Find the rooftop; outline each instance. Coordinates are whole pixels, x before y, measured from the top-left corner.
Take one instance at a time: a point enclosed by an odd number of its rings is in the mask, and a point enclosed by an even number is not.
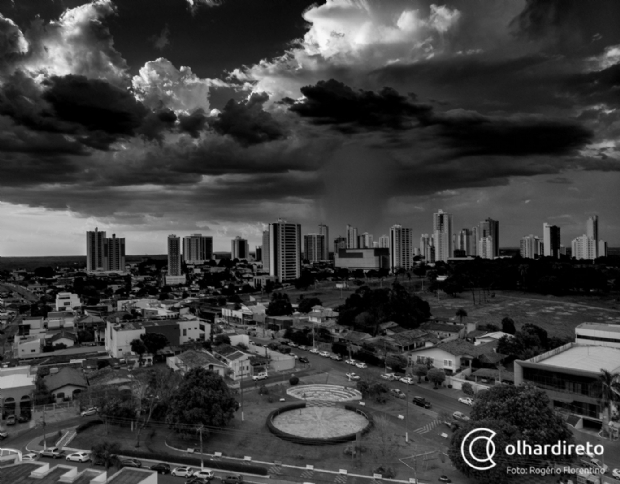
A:
[[[71,367],[64,367],[57,373],[48,375],[44,380],[46,386],[49,391],[53,391],[67,385],[70,385],[86,387],[88,385],[86,380],[81,371]]]
[[[189,367],[205,366],[210,364],[220,366],[225,366],[222,362],[209,353],[192,350],[189,350],[185,352],[178,355],[177,358],[181,360],[183,363]]]
[[[609,332],[620,333],[620,325],[618,324],[594,323],[590,323],[586,322],[586,323],[579,324],[576,328],[576,330],[579,329],[600,331]]]
[[[21,387],[30,385],[34,385],[34,376],[29,375],[29,372],[12,372],[0,371],[0,390],[5,389]],[[12,367],[10,370],[14,370]]]
[[[108,479],[107,484],[137,484],[143,481],[144,479],[153,474],[154,471],[133,469],[127,468],[122,468],[120,471],[113,475]]]
[[[454,333],[458,333],[464,327],[459,325],[436,322],[427,322],[420,324],[420,328],[425,330],[447,332]]]
[[[437,346],[430,348],[422,348],[416,351],[441,349],[455,356],[464,356],[477,357],[483,354],[495,352],[494,351],[497,345],[496,341],[478,345],[475,345],[463,339],[458,339],[438,344]]]
[[[600,373],[601,369],[614,373],[620,371],[620,349],[611,347],[583,345],[575,344],[565,350],[540,361],[538,363],[544,365],[555,366],[570,369]]]
[[[41,467],[43,463],[19,463],[19,464],[2,468],[2,482],[14,484],[55,484],[63,482],[59,478],[76,467],[62,464],[57,466],[53,463],[50,463],[50,472],[45,475],[41,478],[36,478],[29,476],[32,472],[37,470]],[[75,484],[87,484],[101,473],[93,470],[87,470],[82,475],[72,482]]]

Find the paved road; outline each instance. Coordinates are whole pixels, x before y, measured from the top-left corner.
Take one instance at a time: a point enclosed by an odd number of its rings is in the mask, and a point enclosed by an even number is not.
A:
[[[6,282],[5,282],[1,284],[0,283],[0,287],[4,287],[8,290],[19,293],[22,296],[32,302],[38,302],[40,298],[27,289],[22,286]]]

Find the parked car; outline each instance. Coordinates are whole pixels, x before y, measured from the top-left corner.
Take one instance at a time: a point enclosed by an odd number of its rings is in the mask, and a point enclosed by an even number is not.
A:
[[[27,454],[22,454],[22,462],[31,462],[36,461],[40,458],[39,454],[33,453],[25,453]]]
[[[365,363],[361,362],[357,362],[356,361],[355,366],[362,369],[367,368],[367,365]]]
[[[206,484],[208,481],[205,479],[197,477],[194,477],[192,476],[185,481],[185,484]]]
[[[66,456],[66,460],[68,461],[83,462],[87,462],[91,460],[91,456],[90,453],[86,452],[76,452],[70,454]]]
[[[441,475],[438,480],[441,482],[450,483],[452,483],[451,479],[444,475]]]
[[[414,385],[415,383],[414,379],[410,377],[402,377],[398,380],[401,382],[410,385]]]
[[[295,343],[291,341],[289,341],[288,344],[290,347],[297,347],[299,346]]]
[[[461,403],[463,403],[470,406],[473,406],[474,402],[472,398],[468,397],[461,397],[457,400]]]
[[[267,379],[268,375],[266,372],[261,372],[256,375],[253,375],[252,378],[255,381]]]
[[[6,430],[0,429],[0,440],[2,440],[8,437],[8,432]]]
[[[197,478],[199,478],[208,481],[212,480],[215,477],[213,471],[209,469],[202,469],[195,472],[194,473],[192,477]]]
[[[289,345],[289,341],[287,340],[282,340],[280,343],[283,345],[287,345],[287,346]]]
[[[431,403],[428,401],[424,399],[426,398],[419,396],[414,396],[412,400],[412,402],[418,406],[429,409],[431,408]]]
[[[601,474],[605,474],[608,471],[609,467],[608,465],[603,463],[598,459],[594,458],[595,459],[590,459],[590,463],[596,468],[600,471]]]
[[[452,414],[452,415],[454,419],[464,421],[468,421],[470,420],[469,416],[466,415],[458,411],[457,411]]]
[[[390,393],[397,398],[401,398],[402,399],[406,398],[406,394],[401,390],[397,388],[395,388],[390,390]]]
[[[392,381],[397,379],[396,375],[393,373],[384,373],[380,375],[381,377],[382,378],[387,380]]]
[[[29,421],[31,417],[30,416],[29,414],[21,414],[17,419],[18,423],[25,423]]]
[[[172,470],[171,473],[172,476],[187,477],[191,477],[193,474],[193,469],[189,467],[177,467]]]
[[[613,477],[620,480],[620,468],[615,468],[617,469],[613,469],[612,474]]]
[[[319,354],[319,350],[316,348],[314,347],[309,350],[311,354],[312,353],[315,354]]]
[[[301,350],[307,351],[308,349],[308,347],[304,345],[300,345],[297,347]]]
[[[342,361],[342,357],[338,355],[334,354],[330,355],[330,357],[332,360],[338,361]]]
[[[122,467],[131,467],[140,468],[142,467],[142,463],[138,460],[133,458],[128,458],[124,459],[121,459],[120,462]]]
[[[40,452],[40,456],[43,457],[47,457],[51,458],[58,459],[64,456],[65,452],[57,447],[50,447],[46,449],[45,449]]]
[[[298,360],[299,358],[299,356],[294,353],[293,354],[292,352],[288,354],[294,358],[294,359]]]
[[[243,484],[244,480],[242,475],[238,475],[236,476],[226,476],[221,479],[223,484]]]
[[[326,351],[320,351],[319,354],[320,356],[325,357],[330,357],[330,353]]]
[[[299,360],[297,360],[301,363],[309,363],[309,362],[308,358],[304,357],[299,357]]]
[[[169,464],[165,463],[159,463],[152,465],[149,469],[154,470],[159,474],[170,474],[171,472],[171,468]]]
[[[14,425],[17,423],[17,419],[15,415],[13,414],[12,414],[6,417],[6,425]]]
[[[346,373],[346,377],[350,380],[348,381],[356,380],[360,380],[360,376],[356,374],[353,372],[349,373]]]
[[[91,416],[97,414],[98,410],[98,408],[96,407],[91,407],[81,412],[81,416]]]

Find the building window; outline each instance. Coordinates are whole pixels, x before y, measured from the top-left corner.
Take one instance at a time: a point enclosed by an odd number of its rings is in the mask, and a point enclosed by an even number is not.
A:
[[[452,365],[452,361],[450,360],[444,360],[444,367],[451,367]]]
[[[187,336],[187,329],[183,329],[183,335],[184,337]]]

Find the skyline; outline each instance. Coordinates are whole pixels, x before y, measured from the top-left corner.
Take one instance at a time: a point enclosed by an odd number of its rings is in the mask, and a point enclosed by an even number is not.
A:
[[[321,222],[330,227],[330,251],[337,236],[346,236],[346,223],[378,238],[396,224],[413,229],[414,238],[432,231],[432,215],[440,208],[452,215],[455,234],[488,218],[500,221],[500,247],[518,247],[521,238],[531,234],[543,237],[542,223],[560,226],[563,246],[585,233],[588,216],[599,215],[599,237],[613,247],[620,247],[620,215],[617,209],[620,171],[618,90],[620,66],[620,3],[609,0],[569,4],[537,1],[431,2],[408,0],[355,2],[295,0],[196,2],[184,0],[0,1],[0,222],[0,256],[76,255],[84,252],[84,233],[95,228],[127,238],[129,254],[165,254],[168,234],[214,236],[214,251],[227,251],[236,235],[248,239],[251,250],[262,243],[262,230],[279,218],[301,225],[303,234],[317,232]]]

